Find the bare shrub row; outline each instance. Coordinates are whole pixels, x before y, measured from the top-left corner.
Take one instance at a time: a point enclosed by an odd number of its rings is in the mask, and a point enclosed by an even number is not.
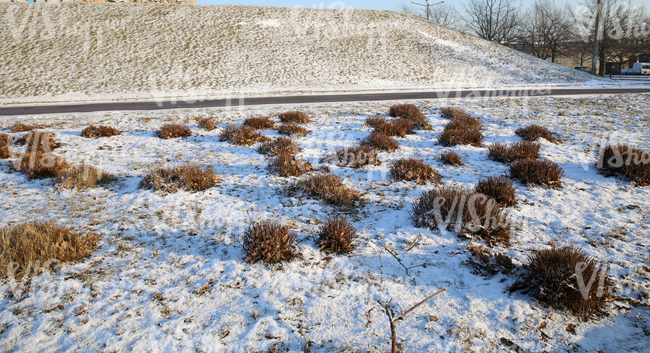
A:
[[[638,186],[646,186],[650,185],[650,151],[642,150],[626,145],[608,145],[601,151],[597,165],[600,173],[606,176],[610,176],[619,175],[628,179]]]

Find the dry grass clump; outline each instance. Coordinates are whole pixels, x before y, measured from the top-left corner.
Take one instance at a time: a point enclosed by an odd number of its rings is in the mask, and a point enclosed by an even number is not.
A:
[[[597,165],[598,171],[606,176],[620,175],[631,180],[635,185],[642,186],[646,186],[650,185],[650,151],[637,149],[633,147],[625,145],[608,145],[601,151]]]
[[[313,169],[311,164],[303,159],[298,158],[293,154],[292,154],[287,151],[283,151],[270,160],[269,165],[269,169],[274,173],[282,177],[300,176],[301,175],[312,170]]]
[[[261,134],[256,132],[253,128],[247,126],[229,125],[228,124],[220,134],[220,141],[227,141],[235,145],[245,146],[243,145],[249,146],[259,142],[265,142],[270,140],[269,138]]]
[[[504,143],[498,143],[488,146],[490,159],[504,163],[510,163],[517,160],[530,159],[535,159],[539,158],[539,151],[541,146],[539,143],[528,141],[521,141],[509,145]]]
[[[469,145],[472,145],[477,147],[481,146],[483,140],[483,136],[480,130],[471,129],[469,130],[444,130],[441,134],[438,139],[440,143],[444,146]]]
[[[441,179],[440,175],[434,171],[432,167],[424,163],[423,160],[411,158],[409,159],[401,159],[391,165],[390,170],[391,174],[395,180],[402,181],[409,181],[414,180],[419,184],[425,184],[428,182],[440,183]]]
[[[516,189],[512,180],[504,176],[500,176],[498,177],[490,177],[479,180],[479,181],[475,188],[476,192],[483,194],[495,200],[500,205],[506,207],[512,206],[516,204],[516,200],[515,195]]]
[[[269,129],[273,129],[275,125],[275,122],[270,119],[269,117],[265,116],[260,116],[256,117],[253,117],[245,119],[243,126],[251,127],[252,128],[256,130]]]
[[[11,136],[6,134],[0,134],[0,159],[5,159],[10,158],[11,154],[10,148],[13,144],[13,140]]]
[[[466,115],[452,119],[447,125],[446,123],[445,130],[467,130],[471,129],[476,130],[483,130],[484,128],[480,121],[477,118]]]
[[[564,173],[563,169],[553,162],[546,160],[519,160],[509,165],[509,173],[512,178],[519,179],[522,183],[530,185],[545,185],[552,188],[562,188],[561,179]]]
[[[473,245],[468,247],[472,255],[468,262],[471,265],[481,274],[489,276],[493,276],[499,272],[509,274],[516,268],[510,257],[502,253],[492,253],[488,247],[477,245]]]
[[[101,126],[103,125],[97,126],[91,125],[83,130],[82,129],[81,136],[88,138],[109,137],[116,136],[122,133],[118,130],[109,126]]]
[[[357,229],[345,218],[334,217],[328,219],[320,228],[318,235],[318,239],[317,243],[321,248],[321,250],[331,253],[340,254],[338,255],[345,254],[352,252],[356,247],[355,242]]]
[[[391,117],[395,117],[406,118],[412,121],[414,125],[418,128],[427,129],[431,129],[431,126],[426,119],[423,113],[419,108],[412,104],[398,104],[390,107],[389,114]]]
[[[80,164],[72,167],[65,171],[60,185],[58,186],[64,189],[71,189],[75,188],[79,190],[82,190],[90,188],[94,188],[100,185],[105,185],[117,179],[116,178],[100,169],[96,167],[84,164]]]
[[[140,182],[140,187],[157,191],[161,190],[165,192],[173,193],[181,189],[188,191],[203,191],[223,181],[217,176],[212,168],[202,169],[199,165],[193,164],[185,164],[185,165],[173,167],[164,167],[161,165],[157,165],[151,168]]]
[[[599,316],[603,313],[602,309],[609,297],[609,288],[611,284],[604,267],[595,260],[578,249],[570,247],[554,248],[534,251],[528,255],[528,261],[524,265],[525,271],[519,284],[529,288],[540,301],[554,308],[566,308],[584,321],[593,316]]]
[[[535,141],[540,137],[545,139],[550,142],[556,143],[561,142],[556,133],[552,132],[545,127],[533,124],[524,128],[520,128],[515,131],[516,135],[521,137],[527,141]]]
[[[445,108],[441,108],[441,115],[443,118],[450,119],[450,120],[456,118],[462,117],[466,117],[470,116],[461,109],[462,108],[454,107],[447,107]]]
[[[170,123],[172,124],[166,124],[161,127],[156,133],[159,138],[164,139],[168,139],[182,137],[188,137],[192,135],[190,128],[186,125],[176,124]]]
[[[390,123],[388,122],[381,124],[374,128],[374,131],[383,133],[389,136],[396,136],[403,137],[409,134],[414,134],[415,125],[411,120],[403,118],[399,118]]]
[[[341,178],[332,174],[319,173],[312,175],[305,179],[299,181],[296,187],[302,190],[308,195],[314,197],[318,197],[325,201],[326,204],[352,207],[355,202],[360,200],[362,194],[344,186]]]
[[[290,122],[288,123],[282,123],[277,129],[278,133],[282,135],[288,135],[292,136],[295,135],[300,136],[304,136],[310,133],[311,132],[295,123]]]
[[[95,235],[89,234],[84,237],[68,228],[59,226],[53,222],[42,222],[34,221],[6,227],[0,228],[0,268],[16,279],[24,274],[29,275],[45,270],[56,270],[59,265],[79,260],[90,255],[95,248],[98,239]]]
[[[296,251],[295,247],[296,239],[296,234],[287,227],[275,222],[265,221],[252,224],[245,232],[243,238],[243,249],[245,253],[247,262],[252,263],[261,261],[267,264],[275,264],[284,261],[291,261],[295,258],[301,256]]]
[[[463,166],[464,164],[462,161],[461,157],[456,153],[452,151],[444,151],[440,156],[440,160],[444,163],[449,165],[458,166]]]
[[[257,149],[258,153],[267,155],[272,157],[276,156],[281,153],[286,152],[290,154],[294,154],[299,152],[303,149],[299,145],[290,138],[278,137],[276,139],[264,142]]]
[[[21,124],[23,123],[15,123],[11,128],[11,132],[14,133],[26,132],[31,131],[36,129],[40,129],[44,128],[40,126]]]
[[[399,146],[398,142],[393,138],[381,132],[374,131],[367,137],[361,141],[361,145],[368,146],[375,148],[379,150],[391,151],[398,150]]]
[[[37,151],[30,151],[22,156],[19,165],[19,171],[33,178],[62,178],[70,167],[70,164],[64,159],[49,153],[47,153],[36,150]]]
[[[198,121],[198,127],[205,130],[210,131],[216,129],[216,124],[214,119],[205,117],[206,118],[200,118]]]
[[[32,131],[27,134],[23,136],[16,141],[18,144],[23,145],[27,144],[27,151],[29,152],[48,153],[61,146],[59,142],[55,141],[55,135],[53,132],[41,131]]]
[[[448,187],[443,187],[425,192],[420,196],[412,206],[410,214],[417,227],[442,228],[449,230],[454,230],[460,234],[473,234],[487,241],[490,246],[496,243],[508,244],[510,237],[511,220],[508,213],[499,207],[496,201],[471,189]]]
[[[388,121],[383,117],[379,115],[377,115],[372,117],[368,117],[364,123],[374,129],[380,127],[381,125],[388,124]]]
[[[280,121],[284,123],[289,123],[291,122],[298,123],[302,124],[309,123],[309,119],[306,113],[299,111],[291,111],[280,114],[279,117]]]
[[[378,157],[377,151],[375,148],[368,146],[356,146],[342,149],[337,151],[335,155],[329,158],[326,158],[322,161],[334,161],[339,167],[343,167],[347,166],[353,168],[361,168],[366,165],[380,165],[381,163]]]

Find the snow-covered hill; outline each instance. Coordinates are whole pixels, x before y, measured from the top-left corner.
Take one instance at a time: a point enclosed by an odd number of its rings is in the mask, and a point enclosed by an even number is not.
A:
[[[386,11],[287,8],[244,6],[189,6],[138,4],[75,4],[0,4],[0,63],[0,100],[4,102],[45,100],[90,97],[148,97],[159,95],[221,94],[230,92],[269,93],[304,91],[454,87],[559,83],[583,83],[594,78],[575,70],[540,60],[513,50],[401,13]]]

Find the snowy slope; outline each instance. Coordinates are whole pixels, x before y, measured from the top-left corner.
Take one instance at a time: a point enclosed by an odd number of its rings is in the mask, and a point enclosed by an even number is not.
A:
[[[283,8],[244,6],[191,6],[93,3],[89,4],[0,4],[0,63],[0,102],[89,98],[140,97],[247,92],[261,93],[294,91],[486,86],[561,83],[583,83],[594,78],[589,75],[564,67],[400,13],[384,11]]]

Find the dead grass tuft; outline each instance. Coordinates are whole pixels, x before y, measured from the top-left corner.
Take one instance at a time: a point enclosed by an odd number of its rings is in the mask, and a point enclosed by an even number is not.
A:
[[[282,123],[277,129],[278,133],[282,135],[299,136],[304,136],[310,133],[311,132],[295,123],[290,122],[288,123]]]
[[[9,270],[7,274],[17,279],[24,274],[29,275],[47,270],[56,270],[60,265],[71,262],[78,261],[90,255],[94,250],[98,239],[95,235],[89,234],[84,237],[68,228],[59,226],[53,222],[38,222],[34,221],[0,229],[0,269]]]
[[[7,159],[11,157],[11,151],[10,149],[13,144],[13,139],[10,135],[6,134],[0,134],[0,159]]]
[[[168,139],[182,137],[188,137],[192,135],[190,128],[188,126],[179,124],[164,124],[156,133],[159,138],[164,139]]]
[[[471,129],[469,130],[444,130],[440,135],[438,139],[440,143],[444,146],[471,145],[476,147],[480,147],[483,140],[483,136],[480,130]]]
[[[313,169],[311,164],[303,159],[298,158],[293,154],[292,154],[287,151],[282,151],[275,157],[269,162],[269,169],[274,173],[282,177],[300,176],[301,175],[312,170]]]
[[[243,126],[251,127],[252,128],[256,130],[269,129],[273,129],[275,125],[275,122],[270,119],[269,117],[265,116],[260,116],[256,117],[253,117],[245,119]]]
[[[469,116],[465,111],[460,108],[456,107],[448,107],[446,108],[441,108],[441,115],[443,118],[450,119],[450,120],[456,118],[465,117],[469,117]]]
[[[280,114],[279,117],[280,121],[284,123],[298,123],[302,124],[309,123],[309,119],[306,113],[299,111],[291,111]]]
[[[290,138],[278,137],[276,139],[264,142],[257,149],[258,153],[267,155],[271,157],[276,156],[281,153],[286,152],[290,154],[295,154],[301,151],[302,149],[299,145]]]
[[[444,163],[449,165],[458,166],[463,166],[464,164],[462,161],[461,157],[456,153],[452,151],[444,151],[440,156],[440,160]]]
[[[347,254],[353,251],[356,247],[355,242],[357,229],[345,218],[333,217],[327,220],[320,228],[318,235],[318,239],[317,243],[323,251],[330,253],[334,253],[339,255],[343,254]]]
[[[488,146],[490,159],[504,163],[510,163],[518,160],[529,159],[539,159],[539,151],[541,146],[539,143],[527,141],[522,141],[511,144],[497,143]]]
[[[207,131],[211,131],[215,129],[216,129],[216,124],[214,119],[205,117],[206,118],[200,118],[198,121],[198,127]]]
[[[592,316],[599,316],[603,314],[603,307],[609,297],[609,288],[611,284],[604,267],[595,260],[578,249],[569,247],[540,250],[534,250],[528,257],[528,262],[524,265],[525,271],[521,280],[534,294],[538,300],[554,308],[565,308],[583,320],[587,320]],[[594,282],[589,285],[592,278]]]
[[[479,181],[475,188],[476,192],[483,194],[495,200],[500,205],[504,207],[509,207],[516,204],[516,189],[512,180],[504,176],[500,176],[498,177],[490,177],[479,180]]]
[[[556,133],[552,132],[545,127],[537,125],[531,125],[524,128],[520,128],[515,131],[516,134],[522,138],[527,141],[535,141],[540,137],[545,139],[550,142],[559,144],[560,140]]]
[[[310,176],[298,182],[297,188],[302,190],[309,196],[321,198],[327,204],[350,207],[354,206],[355,202],[360,200],[362,194],[344,186],[341,178],[332,174],[319,173]]]
[[[97,126],[92,125],[82,130],[81,135],[83,137],[89,138],[108,137],[116,136],[122,133],[118,130],[109,126],[101,126],[103,125]]]
[[[64,159],[56,156],[50,153],[41,152],[37,150],[35,151],[29,151],[21,157],[18,170],[32,178],[62,178],[70,167],[70,164]]]
[[[368,117],[365,122],[365,124],[369,126],[374,129],[375,129],[381,126],[381,125],[388,124],[388,122],[385,118],[380,115],[377,115],[372,117]]]
[[[271,139],[261,134],[256,132],[253,128],[247,126],[229,125],[228,124],[220,134],[220,141],[227,141],[235,145],[245,146],[243,145],[249,146],[259,142],[265,142]]]
[[[342,149],[337,151],[335,155],[323,159],[321,162],[333,162],[340,167],[362,168],[363,166],[370,165],[379,165],[382,163],[379,159],[375,148],[367,146],[356,146]]]
[[[277,223],[267,221],[263,221],[252,224],[245,232],[243,238],[243,247],[246,257],[246,261],[250,263],[261,261],[267,264],[275,264],[284,261],[291,261],[295,258],[301,256],[296,251],[295,247],[296,239],[296,234],[287,227]]]
[[[563,169],[553,162],[546,160],[519,160],[509,165],[509,171],[512,178],[518,179],[523,183],[529,185],[545,185],[551,188],[562,188],[561,179],[564,173]]]
[[[422,160],[410,158],[411,159],[401,159],[391,165],[390,170],[391,174],[395,180],[402,181],[410,181],[414,180],[419,184],[425,184],[428,182],[440,183],[441,179],[440,175],[434,171],[432,167],[424,163]]]
[[[368,146],[378,149],[378,150],[393,151],[398,150],[399,146],[398,142],[393,138],[381,132],[374,131],[367,137],[361,141],[361,145]]]
[[[646,186],[650,185],[650,151],[637,149],[633,147],[625,145],[608,145],[601,151],[597,165],[600,173],[606,176],[610,176],[619,175],[629,179],[637,186]]]
[[[511,273],[516,268],[510,257],[502,253],[492,253],[490,249],[484,246],[478,245],[473,245],[468,247],[472,255],[468,262],[476,271],[479,274],[489,276],[497,275],[499,272],[507,274]]]
[[[414,134],[415,125],[411,120],[403,118],[399,118],[389,123],[387,122],[378,126],[373,129],[377,132],[383,133],[388,136],[395,136],[404,137],[408,134]]]
[[[185,165],[173,167],[164,167],[160,165],[153,166],[145,175],[140,183],[140,187],[157,191],[161,190],[165,192],[173,193],[181,189],[188,191],[203,191],[214,186],[223,181],[215,173],[212,168],[202,169],[199,165],[193,164],[185,164]]]
[[[83,190],[91,188],[95,188],[100,185],[105,185],[116,180],[116,178],[100,169],[96,167],[84,164],[81,164],[70,168],[64,172],[63,180],[59,186],[64,189],[71,189],[75,188],[79,190]]]
[[[445,125],[445,130],[467,130],[471,129],[478,130],[483,130],[484,128],[480,121],[477,118],[466,115],[467,116],[461,116],[453,119]]]
[[[32,131],[18,139],[16,142],[21,145],[27,144],[27,151],[29,152],[48,153],[60,147],[60,143],[55,140],[55,134],[52,132],[42,131],[36,130],[38,131]]]
[[[423,129],[431,129],[431,127],[422,111],[416,106],[412,104],[398,104],[390,107],[389,112],[390,117],[396,117],[405,118],[411,120],[415,126],[415,127]]]
[[[38,129],[43,129],[43,127],[42,126],[28,125],[20,123],[15,123],[11,128],[11,132],[14,133],[26,132]]]
[[[443,187],[423,193],[412,206],[410,215],[417,227],[442,228],[449,230],[454,230],[459,234],[470,234],[475,235],[487,241],[490,246],[496,243],[501,243],[507,246],[510,238],[511,219],[508,213],[499,207],[496,201],[471,189],[460,187]]]

